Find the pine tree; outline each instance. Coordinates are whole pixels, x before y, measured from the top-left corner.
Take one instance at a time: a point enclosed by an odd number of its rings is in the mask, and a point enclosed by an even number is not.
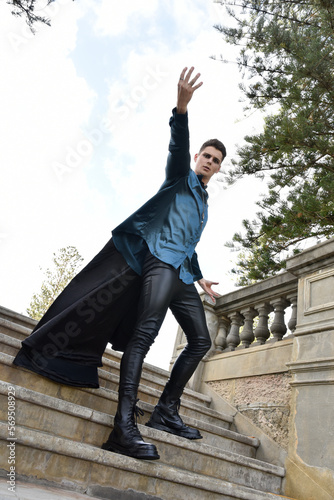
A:
[[[303,244],[334,236],[334,64],[334,3],[330,0],[249,0],[236,1],[222,1],[235,23],[234,27],[216,26],[227,42],[240,47],[238,63],[243,75],[248,77],[249,83],[240,85],[247,100],[247,109],[260,109],[266,111],[265,126],[261,133],[245,137],[245,145],[239,148],[237,160],[227,176],[229,184],[246,175],[254,175],[263,179],[269,179],[268,192],[258,203],[260,209],[254,221],[243,220],[244,231],[235,235],[229,245],[242,251],[234,273],[241,277],[238,284],[247,284],[275,274],[284,267],[286,257],[301,250]]]
[[[72,246],[67,246],[69,247],[59,249],[58,254],[53,253],[53,269],[47,268],[45,272],[46,279],[42,283],[40,292],[33,295],[29,306],[27,310],[28,315],[35,320],[39,320],[70,281],[74,278],[83,259],[76,248]]]
[[[15,16],[24,18],[33,33],[35,32],[34,26],[38,22],[49,25],[50,27],[50,19],[35,13],[42,9],[37,4],[36,0],[7,0],[6,3],[12,6],[12,14]],[[43,3],[43,8],[45,8],[55,0],[46,0]]]

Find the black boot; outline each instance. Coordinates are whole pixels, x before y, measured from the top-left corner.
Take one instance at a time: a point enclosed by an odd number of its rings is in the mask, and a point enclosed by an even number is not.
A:
[[[102,449],[111,451],[139,459],[154,460],[159,459],[160,457],[154,444],[146,443],[143,439],[138,429],[136,421],[139,413],[144,414],[136,405],[138,400],[132,395],[123,395],[125,394],[119,396],[119,400],[118,409],[114,421],[114,428],[109,437],[106,443],[102,444]]]
[[[192,440],[202,438],[202,436],[197,429],[187,426],[182,420],[178,412],[180,405],[180,396],[183,391],[183,388],[174,387],[168,382],[149,420],[146,424],[146,426],[160,430],[182,437]]]

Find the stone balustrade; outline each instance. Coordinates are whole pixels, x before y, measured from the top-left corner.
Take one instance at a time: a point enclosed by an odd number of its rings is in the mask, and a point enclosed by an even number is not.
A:
[[[279,341],[292,335],[296,327],[297,315],[297,298],[298,278],[287,271],[256,284],[232,292],[218,298],[214,306],[207,295],[203,294],[202,298],[212,341],[212,348],[206,358],[218,353],[250,348]],[[186,341],[183,331],[179,329],[174,349],[173,362],[185,345]],[[284,314],[288,311],[290,316],[287,321]]]
[[[217,300],[215,311],[219,319],[217,335],[213,339],[214,352],[227,352],[242,348],[247,348],[279,341],[288,335],[292,335],[296,327],[297,315],[297,278],[289,273],[282,273],[281,275],[268,279],[258,284],[225,295]],[[210,304],[209,297],[204,297],[205,310]],[[288,323],[285,318],[287,309],[291,313]]]

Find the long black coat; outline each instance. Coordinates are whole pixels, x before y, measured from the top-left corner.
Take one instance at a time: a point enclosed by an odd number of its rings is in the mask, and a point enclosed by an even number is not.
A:
[[[101,358],[108,342],[110,342],[115,350],[123,351],[134,330],[140,292],[141,278],[128,265],[123,257],[116,249],[111,239],[84,269],[72,280],[51,306],[36,326],[30,336],[22,342],[22,347],[14,361],[15,365],[22,366],[56,381],[69,385],[87,387],[99,387],[97,367],[102,366]]]

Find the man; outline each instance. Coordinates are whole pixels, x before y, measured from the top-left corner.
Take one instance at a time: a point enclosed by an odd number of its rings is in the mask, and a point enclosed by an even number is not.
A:
[[[194,280],[213,298],[216,294],[212,289],[213,282],[204,279],[199,267],[195,250],[207,220],[207,184],[213,175],[218,172],[226,153],[224,145],[216,139],[207,141],[195,156],[195,171],[190,169],[189,140],[187,107],[194,93],[202,84],[197,82],[200,75],[192,76],[194,68],[183,68],[178,85],[177,105],[170,120],[171,134],[165,180],[157,194],[112,232],[112,238],[96,257],[73,279],[48,310],[24,343],[13,364],[27,368],[58,382],[80,387],[98,387],[97,367],[102,366],[101,359],[107,343],[111,342],[114,349],[124,351],[120,368],[119,399],[113,430],[102,448],[133,457],[145,459],[159,459],[155,445],[143,441],[135,421],[137,394],[144,358],[157,335],[169,307],[186,334],[188,344],[176,361],[165,388],[147,425],[190,439],[201,439],[200,433],[184,424],[178,413],[180,398],[187,383],[202,358],[209,349],[211,342],[206,324],[203,306],[194,284]]]
[[[192,78],[193,69],[183,68],[178,85],[177,106],[170,121],[171,135],[165,181],[156,196],[112,232],[116,248],[124,255],[131,267],[142,273],[143,281],[135,330],[126,348],[121,362],[118,409],[115,418],[114,429],[103,448],[139,458],[152,459],[159,458],[155,446],[143,441],[134,421],[134,412],[143,361],[160,328],[169,307],[188,338],[188,344],[175,362],[169,380],[149,421],[146,425],[190,439],[201,439],[200,433],[184,424],[178,413],[179,402],[185,386],[211,345],[202,303],[194,285],[194,279],[213,298],[212,284],[217,284],[202,278],[194,247],[199,240],[207,219],[207,200],[206,185],[214,174],[218,172],[226,153],[224,145],[217,140],[207,141],[195,156],[195,173],[190,169],[189,138],[187,119],[187,106],[194,93],[203,83],[197,83],[199,74]],[[138,268],[139,254],[143,255],[142,269]]]

